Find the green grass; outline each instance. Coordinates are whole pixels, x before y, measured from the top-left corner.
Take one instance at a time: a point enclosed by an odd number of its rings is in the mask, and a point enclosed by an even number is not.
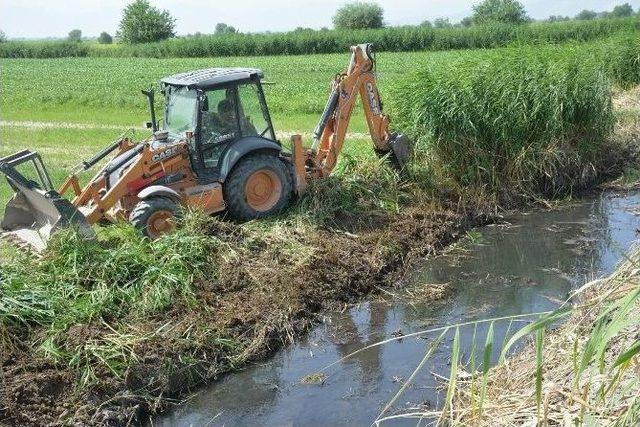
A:
[[[122,319],[132,322],[154,315],[181,301],[187,305],[197,304],[193,285],[196,280],[210,276],[216,267],[206,262],[216,240],[202,232],[205,221],[192,216],[177,233],[154,241],[141,239],[131,227],[110,227],[100,230],[100,241],[83,241],[72,231],[61,232],[51,242],[47,256],[40,260],[21,254],[9,255],[11,261],[3,265],[0,286],[2,297],[0,301],[0,326],[17,329],[44,327],[45,333],[36,340],[42,353],[56,361],[63,362],[79,373],[82,383],[86,384],[93,379],[96,366],[106,366],[115,376],[121,376],[134,356],[131,340],[140,341],[147,339],[144,334],[120,333],[114,330],[99,342],[79,342],[76,346],[64,341],[61,336],[73,325],[94,323],[98,328],[109,323],[116,325]],[[179,252],[170,248],[180,247]]]

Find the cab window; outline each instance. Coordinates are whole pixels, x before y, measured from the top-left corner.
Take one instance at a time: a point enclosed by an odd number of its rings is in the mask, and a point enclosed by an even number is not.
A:
[[[236,111],[236,102],[235,89],[218,89],[205,92],[205,107],[201,113],[201,123],[200,138],[202,149],[202,154],[205,167],[209,168],[216,167],[225,145],[225,143],[233,140],[239,137],[238,124],[238,119]]]
[[[178,137],[182,136],[184,132],[194,129],[196,108],[196,91],[185,88],[171,89],[168,95],[166,107],[165,128],[172,135]]]
[[[236,112],[236,105],[234,89],[219,89],[206,92],[206,107],[202,114],[202,120],[201,139],[203,144],[213,144],[227,141],[238,137],[238,122]]]
[[[255,84],[245,84],[238,87],[240,120],[240,129],[243,136],[261,136],[269,139],[276,140],[269,123],[266,107],[262,105],[258,90]]]

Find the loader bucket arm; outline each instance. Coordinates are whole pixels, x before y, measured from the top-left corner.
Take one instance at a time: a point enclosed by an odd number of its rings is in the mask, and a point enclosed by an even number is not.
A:
[[[53,189],[48,173],[38,153],[28,150],[24,150],[0,159],[0,170],[15,193],[7,204],[0,225],[3,236],[15,241],[20,245],[27,245],[37,251],[45,249],[50,236],[59,229],[74,226],[81,235],[87,238],[92,238],[95,234],[82,213],[66,199]],[[40,182],[29,179],[17,170],[17,166],[31,163]]]
[[[359,93],[361,99],[368,127],[376,153],[381,156],[388,155],[393,166],[402,170],[412,155],[412,149],[409,140],[403,135],[392,133],[389,128],[390,119],[384,112],[377,86],[375,71],[375,62],[370,44],[352,46],[350,62],[346,70],[336,76],[332,84],[332,90],[328,101],[313,135],[313,143],[307,165],[311,167],[310,178],[328,176],[334,168],[343,147],[355,102]]]

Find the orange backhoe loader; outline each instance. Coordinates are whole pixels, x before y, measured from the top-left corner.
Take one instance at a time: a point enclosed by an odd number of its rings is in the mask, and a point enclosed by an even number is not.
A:
[[[147,126],[153,130],[153,137],[135,144],[126,133],[108,147],[80,165],[56,191],[39,154],[28,149],[0,159],[0,169],[15,193],[8,203],[0,226],[5,237],[39,250],[44,249],[51,234],[60,228],[73,226],[88,239],[95,235],[91,225],[101,221],[129,221],[151,239],[172,230],[182,206],[197,207],[210,214],[226,210],[232,217],[243,220],[263,217],[278,212],[289,204],[292,197],[302,194],[309,181],[328,176],[334,168],[344,143],[353,107],[359,93],[376,153],[388,156],[393,165],[401,169],[411,154],[406,137],[389,132],[389,118],[383,112],[377,88],[371,44],[352,46],[351,60],[346,70],[335,77],[329,99],[314,133],[311,148],[304,150],[300,135],[292,136],[292,153],[285,152],[276,137],[261,85],[262,70],[240,68],[213,68],[174,75],[160,80],[165,100],[164,119],[160,130],[155,116],[153,90],[143,91],[149,101],[151,120]],[[77,174],[94,166],[112,153],[116,153],[82,189]],[[33,167],[29,176],[20,172],[28,163]],[[71,190],[72,198],[64,197]]]

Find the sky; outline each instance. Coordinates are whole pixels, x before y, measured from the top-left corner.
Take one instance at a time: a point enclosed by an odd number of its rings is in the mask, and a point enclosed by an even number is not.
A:
[[[152,5],[169,10],[176,19],[176,30],[179,35],[198,32],[212,33],[217,22],[224,22],[243,32],[285,31],[300,27],[320,28],[332,26],[331,19],[335,12],[347,0],[263,0],[259,1],[239,0],[151,0]],[[75,28],[81,29],[84,36],[94,37],[103,31],[115,35],[123,8],[131,0],[0,0],[0,29],[10,38],[33,38],[66,37],[69,31]],[[449,17],[454,23],[471,14],[472,5],[479,1],[447,0],[375,0],[384,8],[386,25],[417,24],[425,20],[433,20],[439,17]],[[590,9],[598,11],[611,10],[615,5],[628,1],[637,11],[640,7],[640,0],[521,0],[531,17],[537,19],[543,19],[551,15],[564,15],[573,16],[583,9]]]

